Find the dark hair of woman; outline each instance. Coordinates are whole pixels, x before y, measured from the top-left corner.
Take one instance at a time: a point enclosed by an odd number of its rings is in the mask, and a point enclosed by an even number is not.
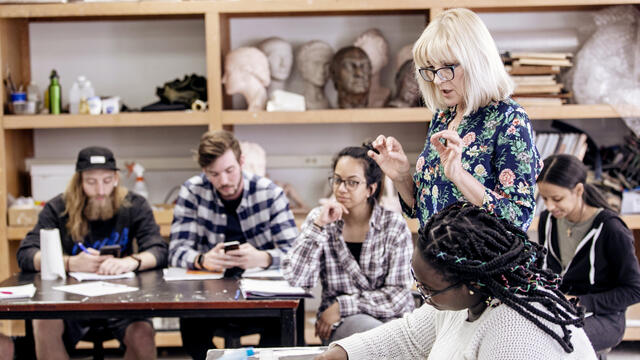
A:
[[[593,207],[613,210],[599,190],[594,185],[586,183],[587,173],[586,166],[575,156],[563,154],[558,154],[547,157],[544,161],[544,166],[536,182],[543,182],[569,189],[574,189],[576,185],[582,183],[584,186],[583,199],[586,204]]]
[[[342,157],[347,156],[357,159],[363,164],[365,177],[367,186],[373,184],[377,184],[375,192],[368,198],[368,202],[372,207],[376,200],[379,200],[383,191],[384,181],[384,175],[381,169],[373,159],[367,155],[367,151],[372,149],[370,143],[366,143],[359,147],[347,147],[341,150],[333,159],[332,171],[335,169],[338,162]]]
[[[453,283],[459,282],[479,293],[487,296],[488,300],[495,299],[510,307],[555,339],[568,354],[574,350],[567,325],[583,326],[584,309],[580,307],[576,308],[558,289],[561,281],[560,277],[551,271],[542,269],[545,250],[537,244],[529,241],[526,233],[509,222],[489,214],[483,209],[466,202],[458,202],[449,206],[430,218],[419,234],[418,246],[421,256],[448,280]],[[541,318],[560,326],[563,333],[562,337],[542,321]]]

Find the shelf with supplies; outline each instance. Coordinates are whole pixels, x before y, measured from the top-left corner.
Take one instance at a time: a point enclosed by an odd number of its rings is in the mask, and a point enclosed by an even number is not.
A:
[[[102,127],[138,127],[161,126],[182,126],[209,125],[209,120],[207,112],[181,111],[171,111],[167,112],[139,112],[112,114],[94,115],[73,115],[69,114],[51,115],[6,115],[2,117],[2,121],[4,129],[34,129],[57,128],[79,128]]]

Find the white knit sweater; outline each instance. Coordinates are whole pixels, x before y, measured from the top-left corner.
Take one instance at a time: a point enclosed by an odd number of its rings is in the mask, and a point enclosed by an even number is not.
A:
[[[489,308],[474,322],[467,322],[467,310],[459,311],[439,311],[428,305],[424,305],[413,312],[369,331],[335,342],[347,351],[349,360],[370,359],[479,359],[532,360],[565,359],[596,360],[596,355],[583,329],[570,326],[574,351],[567,354],[557,341],[510,307],[503,304],[493,308]],[[562,337],[561,327],[551,324],[552,329]]]

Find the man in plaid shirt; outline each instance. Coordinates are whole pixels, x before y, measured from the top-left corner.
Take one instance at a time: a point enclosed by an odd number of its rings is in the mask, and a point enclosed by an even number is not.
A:
[[[213,271],[225,271],[225,276],[238,276],[243,270],[252,268],[277,269],[280,265],[280,260],[298,234],[293,215],[289,208],[289,203],[282,189],[266,178],[242,172],[243,159],[239,143],[231,133],[226,131],[206,132],[200,140],[197,157],[203,173],[188,180],[182,186],[174,210],[169,253],[169,261],[172,266]],[[205,359],[207,350],[211,347],[213,334],[223,319],[184,318],[180,320],[183,345],[194,359]],[[276,319],[251,319],[244,321],[235,319],[232,326],[261,333],[260,346],[279,346],[279,325]],[[223,242],[237,241],[241,244],[237,249],[225,252]]]

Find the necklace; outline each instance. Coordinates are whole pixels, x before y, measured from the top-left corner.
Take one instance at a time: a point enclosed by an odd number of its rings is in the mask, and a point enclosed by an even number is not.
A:
[[[584,200],[582,203],[579,219],[572,225],[568,226],[567,231],[567,237],[572,237],[572,233],[574,228],[582,221],[582,218],[584,214]],[[570,223],[570,222],[567,218],[567,222]]]

